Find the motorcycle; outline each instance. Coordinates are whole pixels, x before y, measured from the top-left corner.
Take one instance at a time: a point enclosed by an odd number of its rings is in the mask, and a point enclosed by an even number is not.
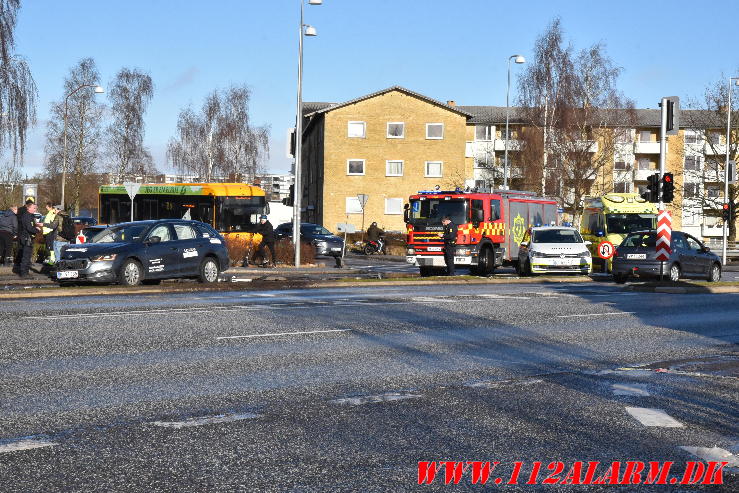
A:
[[[386,254],[385,247],[385,241],[383,237],[380,237],[378,241],[367,240],[364,247],[364,251],[365,255],[370,255],[375,253],[379,253]]]

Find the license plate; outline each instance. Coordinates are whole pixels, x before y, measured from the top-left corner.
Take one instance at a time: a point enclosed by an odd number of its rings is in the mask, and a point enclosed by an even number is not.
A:
[[[79,274],[77,271],[60,271],[56,273],[57,280],[58,279],[63,279],[78,278]]]
[[[343,249],[339,248],[331,248],[331,251],[340,251]]]
[[[556,259],[552,261],[552,265],[559,266],[571,265],[572,263],[572,261],[568,259]]]
[[[626,257],[628,259],[646,259],[646,254],[627,254]]]
[[[432,252],[438,252],[442,251],[442,247],[429,247],[428,246],[427,251]]]

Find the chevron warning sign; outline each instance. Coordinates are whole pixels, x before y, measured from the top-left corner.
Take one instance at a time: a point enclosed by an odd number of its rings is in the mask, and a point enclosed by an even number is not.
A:
[[[671,254],[671,217],[669,211],[665,210],[660,210],[658,215],[657,234],[656,246],[657,260],[660,261],[667,261]]]

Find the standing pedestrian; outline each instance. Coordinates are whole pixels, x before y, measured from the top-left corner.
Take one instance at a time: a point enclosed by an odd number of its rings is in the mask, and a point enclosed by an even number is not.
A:
[[[53,233],[49,233],[54,235],[52,257],[53,263],[57,263],[61,258],[61,247],[74,240],[75,234],[74,224],[68,214],[62,210],[63,208],[61,204],[54,206],[55,213],[55,217],[49,227],[53,230]]]
[[[40,223],[37,223],[34,215],[37,210],[37,205],[32,202],[26,205],[25,209],[18,221],[18,230],[20,257],[17,272],[21,278],[29,277],[29,272],[32,259],[34,238],[37,232],[40,228]]]
[[[18,208],[15,206],[11,206],[8,210],[0,212],[0,264],[4,265],[8,264],[12,264],[13,256],[12,258],[13,242],[17,236],[18,228],[18,220],[17,216]]]
[[[28,206],[34,204],[33,200],[28,198],[22,207],[17,208],[16,217],[18,228],[18,233],[16,237],[18,244],[16,250],[14,261],[13,269],[13,273],[18,274],[22,258],[23,249],[20,243],[20,230],[21,218],[26,214]]]
[[[457,227],[451,220],[449,216],[442,217],[443,231],[440,235],[443,239],[444,243],[444,259],[446,264],[447,276],[455,276],[454,255],[454,248],[456,244],[457,231]]]
[[[47,250],[48,253],[45,262],[48,265],[53,265],[56,260],[54,256],[54,242],[57,236],[57,230],[55,221],[58,211],[52,204],[51,202],[46,202],[46,214],[43,221],[42,232]]]
[[[252,259],[252,263],[256,265],[256,258],[261,256],[263,265],[267,263],[265,247],[269,249],[271,258],[271,267],[276,267],[275,246],[275,238],[272,224],[268,221],[268,217],[265,215],[260,215],[260,223],[257,227],[256,232],[262,235],[262,239]]]

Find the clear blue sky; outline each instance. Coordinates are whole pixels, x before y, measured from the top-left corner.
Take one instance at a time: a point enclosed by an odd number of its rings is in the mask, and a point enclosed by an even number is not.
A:
[[[696,97],[723,74],[739,75],[738,38],[736,32],[739,1],[725,0],[703,3],[692,1],[547,1],[505,2],[486,0],[325,0],[322,6],[305,6],[306,22],[318,28],[318,37],[305,39],[303,96],[305,101],[344,101],[397,84],[439,100],[454,100],[461,105],[505,105],[506,59],[516,52],[529,57],[536,38],[557,15],[561,17],[567,38],[577,49],[602,41],[614,62],[624,70],[619,87],[641,107],[654,108],[661,96]],[[27,58],[39,89],[39,121],[30,138],[25,166],[28,175],[40,170],[43,160],[45,124],[51,102],[63,99],[63,79],[78,60],[87,56],[95,58],[105,87],[121,67],[137,67],[151,73],[157,89],[146,118],[146,141],[160,169],[166,169],[166,144],[174,132],[179,111],[189,104],[200,105],[205,95],[216,88],[245,83],[252,89],[252,123],[270,125],[272,149],[268,166],[273,173],[289,171],[290,162],[285,156],[285,131],[295,120],[299,0],[133,0],[117,1],[85,0],[23,0],[16,34],[17,52]]]

